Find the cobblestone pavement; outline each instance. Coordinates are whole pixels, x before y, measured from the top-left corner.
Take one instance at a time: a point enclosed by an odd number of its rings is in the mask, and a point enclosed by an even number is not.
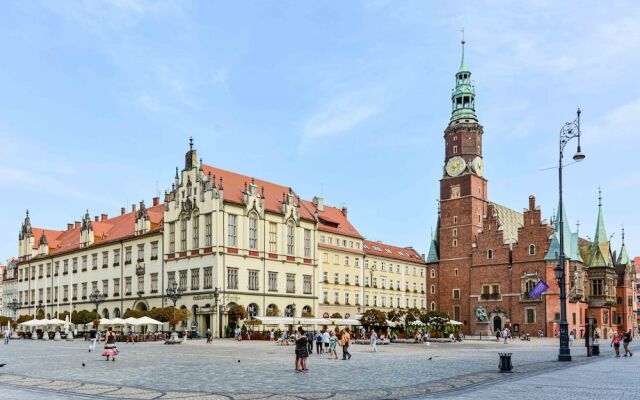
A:
[[[571,381],[560,377],[584,369],[593,375],[593,379],[585,383],[584,388],[606,386],[601,369],[615,369],[608,358],[586,359],[584,347],[573,346],[576,361],[569,364],[556,362],[557,341],[540,339],[529,342],[515,341],[508,345],[485,341],[423,345],[399,344],[380,346],[378,353],[371,353],[366,345],[351,345],[353,357],[350,361],[330,360],[314,354],[309,361],[310,373],[294,373],[293,368],[293,347],[281,347],[265,342],[236,342],[229,340],[217,341],[212,345],[197,341],[171,346],[155,343],[119,344],[121,353],[116,362],[105,362],[99,351],[87,353],[88,342],[81,341],[67,342],[14,341],[9,345],[0,347],[0,361],[9,363],[0,372],[0,393],[10,393],[9,398],[32,399],[84,398],[256,400],[266,398],[270,400],[323,399],[390,399],[453,396],[448,398],[475,399],[483,392],[492,399],[521,398],[538,386],[543,393],[552,391],[554,379],[562,387],[568,388],[583,381]],[[498,352],[513,352],[514,375],[497,373]],[[638,366],[637,358],[614,360],[632,365]],[[622,381],[613,374],[606,379],[619,386]],[[624,374],[632,369],[622,368],[618,373]],[[515,397],[512,385],[520,391]]]

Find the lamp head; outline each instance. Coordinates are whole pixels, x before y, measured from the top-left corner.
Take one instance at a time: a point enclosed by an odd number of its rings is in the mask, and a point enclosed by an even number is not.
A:
[[[577,151],[573,157],[573,160],[577,162],[580,161],[582,161],[586,157],[584,153],[582,153],[581,148],[582,147],[578,146]]]

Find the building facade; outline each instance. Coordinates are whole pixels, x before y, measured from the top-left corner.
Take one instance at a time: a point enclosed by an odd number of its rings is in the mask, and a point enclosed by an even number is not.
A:
[[[354,316],[369,307],[390,308],[426,307],[425,287],[426,269],[424,259],[415,250],[366,241],[349,221],[346,206],[340,209],[324,204],[324,199],[315,196],[311,201],[301,199],[291,188],[203,164],[191,140],[185,156],[184,168],[176,170],[171,189],[165,192],[163,204],[156,197],[148,209],[142,201],[113,219],[104,214],[93,218],[86,212],[81,220],[70,224],[62,231],[34,228],[28,211],[20,231],[15,296],[21,305],[16,314],[52,318],[60,313],[96,309],[89,296],[97,291],[105,297],[97,309],[104,318],[122,317],[128,309],[142,311],[174,304],[165,291],[175,284],[181,294],[174,305],[190,311],[191,317],[182,323],[185,329],[195,326],[202,333],[209,329],[219,336],[234,322],[228,312],[241,305],[250,316],[314,317],[319,318],[339,314],[343,317]]]
[[[508,326],[516,334],[523,332],[553,336],[559,333],[560,312],[559,289],[554,273],[559,253],[559,218],[549,221],[544,219],[534,196],[529,196],[528,207],[520,212],[491,201],[488,197],[488,181],[484,176],[484,164],[482,142],[484,131],[475,113],[475,90],[465,61],[463,41],[461,66],[455,76],[456,85],[452,93],[452,114],[444,135],[445,146],[443,176],[440,182],[440,202],[436,233],[432,239],[427,259],[430,308],[444,311],[453,319],[463,322],[464,333],[490,335],[497,330]],[[637,308],[633,300],[633,275],[624,241],[618,257],[612,250],[605,229],[601,200],[598,207],[597,227],[593,242],[581,239],[578,232],[572,232],[564,207],[558,211],[563,217],[564,252],[567,257],[567,288],[568,298],[567,317],[570,329],[578,338],[584,334],[586,320],[590,315],[596,317],[600,334],[606,337],[615,330],[637,329],[637,320],[632,316]],[[541,279],[550,287],[545,294],[537,298],[531,298],[528,293]]]

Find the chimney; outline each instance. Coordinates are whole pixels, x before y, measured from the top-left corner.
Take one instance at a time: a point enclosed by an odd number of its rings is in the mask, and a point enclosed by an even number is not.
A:
[[[74,224],[74,228],[76,228],[76,229],[81,227],[81,222],[79,221],[75,221]]]
[[[131,212],[136,212],[137,208],[136,210],[136,205],[134,202],[131,206]]]
[[[529,210],[535,210],[535,196],[531,195],[529,197]]]
[[[102,215],[101,213],[101,221],[104,221],[108,219],[108,215],[103,213]]]
[[[347,207],[346,206],[342,206],[341,211],[344,216],[347,217],[348,211]]]
[[[121,214],[119,215],[124,215],[126,210],[125,211],[125,207],[121,207]]]
[[[153,206],[158,206],[159,204],[159,197],[153,197],[153,198],[152,202]]]
[[[99,222],[99,218],[96,214],[96,216],[94,216],[94,222]]]
[[[73,229],[74,225],[73,223],[68,223],[67,226],[67,231],[69,231]]]
[[[313,201],[313,203],[316,207],[319,212],[323,212],[324,210],[324,200],[323,198],[318,196],[314,196]]]

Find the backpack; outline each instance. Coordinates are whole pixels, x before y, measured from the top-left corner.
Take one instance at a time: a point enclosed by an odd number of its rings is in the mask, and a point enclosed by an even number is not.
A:
[[[317,333],[316,336],[316,342],[320,342],[320,344],[323,340],[322,335],[321,333]]]

